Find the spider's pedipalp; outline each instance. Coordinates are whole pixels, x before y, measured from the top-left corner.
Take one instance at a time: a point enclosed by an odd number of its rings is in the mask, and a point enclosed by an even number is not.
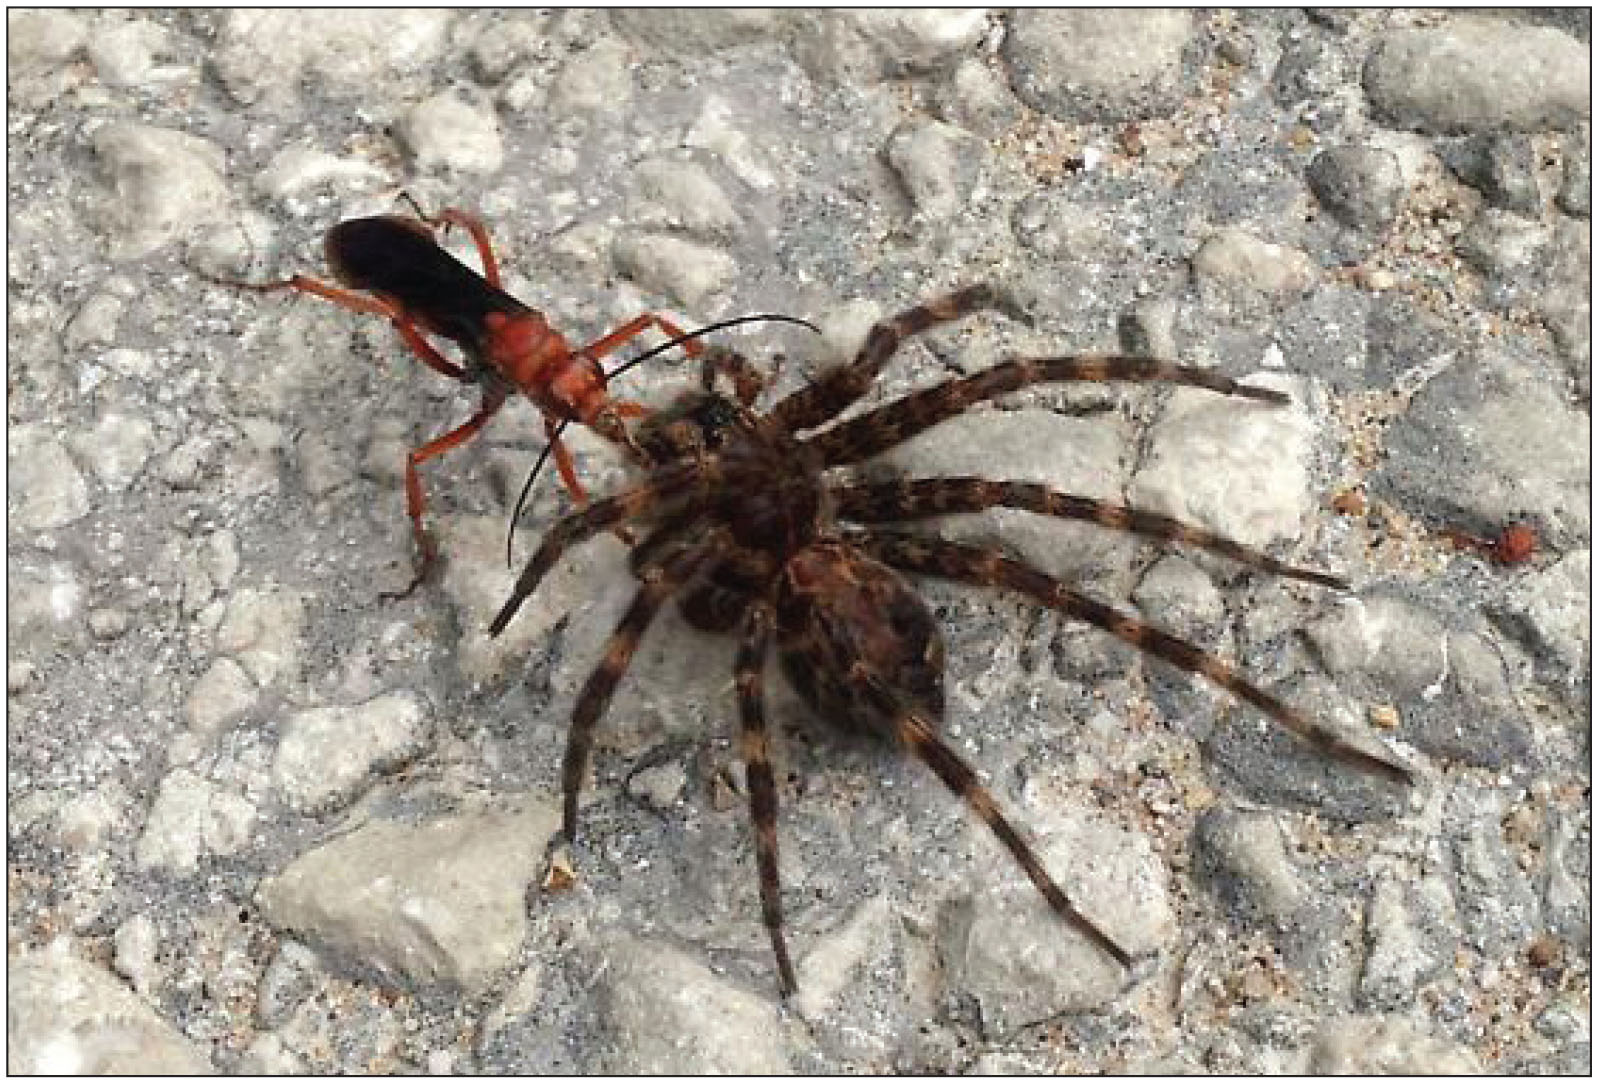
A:
[[[682,549],[638,569],[636,574],[642,583],[605,646],[601,662],[589,676],[575,703],[562,769],[564,808],[563,830],[568,841],[576,841],[578,798],[597,726],[633,656],[642,637],[663,604],[687,578],[724,544],[724,536],[718,532],[702,543]]]
[[[1016,860],[1055,913],[1122,966],[1130,969],[1133,957],[1078,910],[1047,871],[1031,846],[998,807],[993,795],[930,721],[905,705],[884,682],[864,668],[854,667],[847,674],[858,695],[891,720],[893,731],[900,741],[974,811]]]
[[[805,440],[806,444],[817,449],[830,467],[862,461],[892,447],[982,401],[1040,383],[1117,381],[1185,385],[1278,405],[1290,402],[1288,395],[1276,390],[1243,384],[1208,370],[1149,358],[1114,355],[1081,355],[1064,357],[1012,360],[968,377],[959,378],[914,393],[860,415]]]
[[[571,546],[583,542],[613,525],[648,512],[683,495],[685,491],[697,487],[701,490],[715,480],[714,461],[707,460],[702,463],[680,464],[660,471],[647,483],[610,498],[597,501],[561,519],[548,533],[520,575],[511,595],[490,624],[489,636],[498,636],[514,617],[522,604],[537,588],[542,580]]]
[[[874,325],[868,333],[865,342],[851,363],[828,370],[807,386],[791,394],[773,407],[770,416],[781,429],[792,432],[819,426],[849,407],[868,391],[884,365],[905,339],[939,324],[949,322],[979,311],[1002,308],[1003,300],[996,287],[984,284],[964,288],[912,308]]]
[[[1213,532],[1167,516],[1099,500],[1063,493],[1041,484],[992,481],[977,477],[943,477],[918,479],[897,479],[835,489],[839,518],[864,523],[911,520],[931,516],[978,512],[998,506],[1062,518],[1089,521],[1106,527],[1208,550],[1240,563],[1276,574],[1328,587],[1347,589],[1346,581],[1329,574],[1293,566]]]
[[[776,830],[778,800],[770,758],[768,733],[763,704],[763,669],[776,617],[770,603],[763,599],[750,607],[745,614],[735,668],[740,724],[740,747],[748,784],[763,917],[777,961],[782,995],[787,998],[797,991],[797,982],[784,938]]]
[[[847,540],[890,566],[921,574],[986,586],[1010,587],[1048,607],[1105,630],[1130,645],[1207,679],[1247,702],[1327,756],[1394,783],[1412,786],[1414,779],[1409,769],[1363,750],[1245,680],[1228,663],[1179,638],[1073,590],[1054,577],[991,550],[940,539],[875,531],[847,531]]]

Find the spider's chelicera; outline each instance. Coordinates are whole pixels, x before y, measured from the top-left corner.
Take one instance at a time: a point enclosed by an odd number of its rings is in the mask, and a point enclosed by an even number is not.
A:
[[[904,338],[1001,302],[994,288],[977,285],[937,299],[874,326],[857,356],[758,414],[752,407],[762,382],[743,358],[711,350],[703,368],[704,390],[647,419],[636,436],[651,463],[643,483],[565,517],[546,535],[490,629],[497,636],[568,548],[625,521],[644,520],[651,530],[633,552],[630,567],[641,584],[576,702],[563,765],[564,835],[575,839],[578,795],[598,723],[650,622],[671,597],[694,627],[738,636],[735,677],[763,911],[785,996],[797,987],[783,932],[775,827],[777,804],[763,705],[763,665],[773,643],[796,691],[826,721],[900,741],[986,822],[1061,918],[1124,967],[1132,957],[1074,906],[968,764],[942,737],[944,647],[936,622],[903,573],[1009,588],[1223,687],[1324,753],[1360,770],[1403,785],[1413,781],[1407,768],[1357,747],[1240,677],[1229,664],[994,549],[888,528],[895,522],[1002,507],[1079,520],[1199,547],[1256,568],[1320,585],[1344,587],[1334,576],[1294,567],[1220,536],[1165,516],[1055,491],[1042,485],[960,476],[855,484],[828,477],[829,470],[862,462],[979,403],[1032,384],[1061,381],[1140,381],[1188,385],[1268,403],[1285,403],[1287,396],[1199,369],[1146,358],[1109,355],[1016,360],[924,390],[822,429],[866,393]],[[736,398],[713,392],[720,371],[733,376]]]

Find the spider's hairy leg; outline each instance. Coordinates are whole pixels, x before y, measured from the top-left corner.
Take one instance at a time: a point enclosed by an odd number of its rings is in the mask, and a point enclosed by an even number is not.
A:
[[[1353,746],[1338,735],[1245,680],[1226,662],[1179,638],[1070,589],[1058,579],[988,549],[943,540],[886,532],[848,532],[848,541],[887,564],[903,570],[983,586],[1000,586],[1015,590],[1052,609],[1105,630],[1130,645],[1188,671],[1203,676],[1259,710],[1327,756],[1366,773],[1398,784],[1413,785],[1411,770]]]
[[[773,607],[763,599],[749,608],[745,615],[740,645],[735,664],[735,676],[740,716],[740,743],[749,791],[763,917],[777,961],[782,995],[787,998],[797,991],[797,983],[784,938],[776,832],[777,794],[770,761],[768,733],[763,706],[763,668],[775,621]]]
[[[978,477],[942,477],[907,480],[903,479],[841,487],[835,491],[839,518],[864,523],[899,521],[950,514],[979,512],[999,506],[1062,518],[1089,521],[1102,526],[1205,549],[1245,565],[1294,579],[1345,590],[1349,584],[1336,576],[1291,565],[1225,537],[1167,516],[1090,498],[1067,494],[1039,484],[989,480]]]
[[[677,551],[639,569],[636,574],[642,582],[629,607],[608,640],[600,664],[593,670],[576,699],[562,767],[563,829],[567,841],[575,841],[578,815],[578,798],[597,726],[643,635],[667,598],[724,544],[724,536],[717,532],[706,541]]]
[[[725,374],[732,381],[737,401],[745,407],[751,406],[765,386],[766,377],[756,366],[741,354],[729,348],[719,345],[708,346],[701,360],[700,377],[702,391],[713,394],[716,376]]]
[[[1071,382],[1157,382],[1205,388],[1215,392],[1276,404],[1289,403],[1289,397],[1280,391],[1243,384],[1205,369],[1147,358],[1116,355],[1080,355],[1063,357],[1010,360],[976,374],[919,391],[851,419],[804,441],[818,448],[829,466],[858,462],[886,450],[980,402],[1038,383]]]
[[[789,432],[812,428],[839,414],[866,393],[887,361],[905,339],[933,327],[979,311],[1002,308],[1003,301],[997,289],[990,285],[978,285],[956,290],[873,325],[854,361],[828,370],[812,383],[788,396],[775,405],[770,415],[778,427]]]
[[[513,618],[520,607],[569,548],[622,521],[635,517],[681,497],[687,491],[697,489],[701,494],[716,476],[717,465],[713,457],[697,463],[684,464],[659,470],[645,484],[612,497],[597,501],[561,519],[548,533],[520,575],[511,595],[490,624],[489,636],[498,636]]]
[[[884,718],[891,720],[891,731],[916,757],[928,766],[993,832],[1045,898],[1053,911],[1103,952],[1128,969],[1134,958],[1080,912],[1049,874],[1031,846],[998,807],[993,795],[981,782],[975,772],[942,737],[934,724],[920,713],[907,707],[889,686],[863,666],[853,666],[847,676],[860,698],[871,703]]]

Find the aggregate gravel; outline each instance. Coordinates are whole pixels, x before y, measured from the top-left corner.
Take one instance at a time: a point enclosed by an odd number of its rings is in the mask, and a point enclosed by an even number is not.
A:
[[[1591,888],[1590,13],[1581,10],[71,11],[8,12],[8,1067],[13,1073],[583,1073],[1590,1072]],[[913,527],[1004,549],[1220,655],[1263,688],[1415,769],[1407,790],[1330,763],[1204,681],[1001,591],[922,582],[948,646],[946,730],[1080,906],[1140,959],[1123,972],[1058,921],[987,831],[921,764],[815,721],[772,666],[769,680],[787,930],[801,992],[782,1001],[761,916],[735,722],[732,644],[662,612],[600,725],[574,847],[558,846],[561,751],[573,705],[635,590],[622,541],[606,535],[572,551],[498,640],[485,627],[508,593],[506,519],[544,436],[538,412],[518,398],[475,441],[422,467],[443,574],[402,599],[416,560],[402,482],[406,453],[469,417],[479,396],[417,363],[387,324],[307,297],[236,290],[214,280],[329,276],[319,238],[342,218],[408,211],[400,196],[485,217],[509,288],[578,343],[652,310],[685,327],[756,311],[804,316],[823,332],[762,325],[722,334],[787,392],[854,351],[875,321],[959,285],[991,280],[1011,303],[908,342],[887,365],[868,404],[1020,356],[1144,351],[1287,392],[1284,407],[1153,385],[1034,387],[981,406],[862,467],[865,476],[971,474],[1031,481],[1179,515],[1350,582],[1347,592],[1286,581],[1149,539],[1002,509]],[[571,432],[579,474],[598,495],[626,486],[632,469],[592,433]],[[695,381],[666,356],[627,373],[616,393],[658,408]],[[518,562],[571,504],[544,476],[517,528]],[[1508,564],[1445,533],[1491,540],[1517,522],[1536,533],[1536,551]]]

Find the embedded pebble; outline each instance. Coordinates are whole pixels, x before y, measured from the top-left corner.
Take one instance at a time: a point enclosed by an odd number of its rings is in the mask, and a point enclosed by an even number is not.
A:
[[[1533,132],[1546,129],[1572,130],[1591,114],[1589,47],[1557,29],[1457,19],[1442,28],[1391,31],[1378,42],[1365,65],[1362,84],[1378,117],[1389,125],[1435,134],[1450,134],[1501,129]]]
[[[646,290],[668,296],[689,310],[702,310],[712,296],[726,289],[732,282],[737,270],[736,262],[724,251],[672,236],[655,233],[637,233],[618,236],[612,243],[612,256],[619,271]]]
[[[1544,262],[1545,254],[1551,242],[1551,232],[1540,224],[1505,211],[1489,208],[1479,215],[1459,238],[1457,247],[1460,254],[1487,275],[1508,276],[1531,272]]]
[[[288,199],[326,185],[338,190],[349,189],[359,191],[379,187],[385,179],[384,173],[372,164],[354,157],[340,157],[314,148],[301,145],[289,145],[280,150],[254,178],[254,187],[258,192],[277,200]]]
[[[185,718],[191,730],[203,735],[215,735],[226,726],[249,712],[260,699],[260,693],[255,684],[239,664],[228,658],[218,658],[195,682],[184,704]]]
[[[521,809],[489,808],[438,817],[417,826],[375,819],[300,856],[281,873],[264,881],[256,897],[270,923],[330,952],[359,971],[374,971],[383,981],[418,988],[443,987],[476,996],[518,959],[527,930],[525,893],[559,817],[552,804],[533,804]]]
[[[16,535],[52,531],[85,516],[90,509],[87,483],[65,448],[52,433],[53,426],[41,423],[12,426],[8,433],[8,510],[11,531]]]
[[[73,435],[69,441],[78,458],[87,464],[105,488],[115,493],[127,489],[149,458],[155,443],[153,426],[144,418],[116,413],[107,413],[101,416],[93,429]]]
[[[1274,298],[1286,298],[1307,291],[1315,281],[1315,268],[1308,256],[1300,250],[1263,241],[1240,229],[1228,228],[1207,239],[1192,260],[1193,273],[1201,288],[1218,287],[1227,292],[1250,292]]]
[[[1534,219],[1541,213],[1541,197],[1537,177],[1537,154],[1529,138],[1523,135],[1482,134],[1442,148],[1442,157],[1452,171],[1463,181],[1482,193],[1490,205]]]
[[[741,228],[741,218],[726,194],[699,163],[690,159],[658,158],[640,163],[634,171],[640,198],[635,214],[640,224],[681,229],[690,235],[705,240],[731,239]]]
[[[939,220],[949,218],[967,206],[980,174],[985,147],[969,133],[951,125],[934,121],[902,125],[888,138],[885,155],[908,193],[917,211],[928,219]]]
[[[115,341],[117,334],[117,326],[125,307],[123,298],[112,292],[104,291],[87,298],[63,330],[62,337],[63,346],[69,351],[81,350],[86,347],[105,345]]]
[[[197,870],[201,858],[235,854],[248,844],[256,821],[256,808],[247,798],[204,779],[185,768],[177,768],[163,779],[134,851],[139,867],[187,873]]]
[[[442,93],[413,106],[400,121],[400,131],[419,168],[426,169],[442,167],[463,172],[484,174],[496,172],[503,164],[504,152],[498,121],[491,106],[471,104],[452,93]]]
[[[385,86],[394,73],[421,71],[446,47],[446,31],[454,14],[443,10],[406,9],[383,11],[372,9],[328,10],[311,19],[304,12],[285,9],[235,9],[226,13],[211,61],[224,86],[240,103],[256,103],[278,111],[312,100],[315,91],[367,92],[374,86]]]
[[[118,927],[114,936],[115,951],[113,961],[114,969],[129,980],[138,993],[148,994],[153,990],[161,975],[156,959],[159,946],[159,932],[154,921],[145,913],[135,915]]]
[[[1012,13],[1001,51],[1014,90],[1027,104],[1059,120],[1098,123],[1115,123],[1155,116],[1178,107],[1183,90],[1182,53],[1194,31],[1192,12],[1177,10],[1024,9]]]
[[[318,708],[297,713],[286,720],[272,765],[273,782],[293,808],[308,812],[325,812],[347,804],[382,774],[416,757],[426,746],[431,732],[423,705],[412,695],[399,693],[381,696],[359,705]]]
[[[1475,1055],[1467,1048],[1432,1035],[1419,1023],[1400,1016],[1346,1016],[1325,1022],[1315,1034],[1308,1069],[1311,1074],[1402,1075],[1453,1076],[1482,1073],[1482,1067]]]
[[[1405,193],[1405,185],[1396,155],[1387,151],[1367,146],[1349,145],[1324,151],[1313,159],[1306,170],[1306,178],[1318,200],[1340,221],[1347,225],[1364,230],[1379,230],[1390,224],[1396,216]]]
[[[1193,843],[1195,863],[1201,874],[1243,925],[1251,927],[1263,922],[1280,929],[1288,928],[1308,902],[1310,892],[1287,855],[1278,821],[1273,815],[1246,813],[1218,806],[1203,814],[1195,828]]]
[[[1090,1012],[1111,1002],[1129,979],[1123,968],[1053,912],[1036,888],[1017,867],[999,855],[992,879],[974,894],[952,906],[940,924],[939,940],[950,986],[977,999],[984,1034],[993,1039],[1022,1027],[1066,1013]],[[1169,936],[1174,922],[1165,884],[1166,870],[1144,838],[1083,815],[1060,810],[1053,819],[1053,832],[1038,841],[1039,856],[1074,904],[1122,948],[1136,957],[1157,950]]]
[[[1296,382],[1274,374],[1253,374],[1246,383],[1290,392],[1293,402],[1281,405],[1243,401],[1195,388],[1174,388],[1165,410],[1152,429],[1143,461],[1127,490],[1128,503],[1201,525],[1257,549],[1275,542],[1297,540],[1314,505],[1307,474],[1314,427]]]
[[[1524,625],[1530,641],[1550,654],[1567,683],[1574,685],[1591,670],[1591,571],[1590,550],[1583,549],[1566,555],[1545,569],[1540,569],[1520,580],[1492,610]]]
[[[883,70],[893,75],[933,71],[976,45],[989,30],[989,13],[981,8],[946,8],[932,9],[895,8],[891,9],[842,9],[829,14],[847,21],[877,52]]]
[[[56,814],[54,836],[61,845],[75,851],[90,851],[120,828],[123,822],[122,810],[127,796],[110,784],[99,789],[74,797],[63,804]]]
[[[674,809],[680,802],[687,784],[686,770],[680,760],[673,761],[635,772],[627,781],[628,793],[642,800],[659,812],[666,813]]]
[[[1532,515],[1580,538],[1588,534],[1590,418],[1553,386],[1546,363],[1505,344],[1489,343],[1428,382],[1412,399],[1408,410],[1390,424],[1385,438],[1387,457],[1372,477],[1370,489],[1409,512],[1446,524],[1490,529]]]
[[[76,569],[72,565],[58,561],[36,563],[31,560],[14,559],[8,574],[6,626],[12,649],[32,650],[74,646],[81,638],[79,622],[85,599],[85,590]]]
[[[228,193],[221,176],[226,161],[223,152],[215,143],[179,131],[118,121],[100,128],[93,136],[94,153],[102,163],[109,182],[99,204],[99,222],[108,236],[112,258],[122,260],[138,259],[182,237],[194,226],[222,218],[228,209]]]
[[[216,637],[216,649],[234,657],[258,686],[268,686],[279,679],[290,680],[297,674],[300,660],[301,631],[304,621],[304,602],[297,594],[283,589],[244,589],[233,594]]]
[[[941,111],[946,120],[985,138],[993,138],[1003,133],[1017,122],[1021,114],[1020,104],[1006,83],[986,64],[974,57],[960,61],[952,76],[940,92]]]
[[[80,957],[68,938],[59,938],[43,949],[22,951],[10,958],[7,977],[8,1072],[23,1075],[68,1076],[99,1074],[134,1076],[207,1074],[214,1071],[202,1052],[123,983]]]
[[[567,63],[549,89],[549,108],[554,116],[580,115],[589,113],[604,114],[625,110],[634,95],[631,53],[627,46],[611,39],[602,39]]]
[[[89,57],[100,82],[109,86],[136,87],[151,79],[156,73],[155,55],[169,52],[167,32],[161,27],[142,18],[123,21],[102,20],[90,36],[87,44]]]
[[[1364,692],[1372,701],[1395,700],[1402,704],[1403,737],[1428,753],[1493,768],[1521,761],[1529,752],[1524,723],[1512,709],[1513,699],[1501,661],[1480,635],[1446,627],[1436,614],[1413,603],[1393,597],[1377,596],[1346,600],[1334,613],[1310,623],[1305,632],[1330,674]]]
[[[774,1004],[718,977],[696,959],[669,945],[620,935],[603,947],[605,966],[596,973],[597,997],[604,1018],[609,1048],[600,1055],[605,1072],[620,1075],[770,1075],[791,1072],[780,1019]]]
[[[1135,304],[1117,320],[1117,335],[1123,352],[1130,355],[1170,360],[1179,359],[1179,349],[1175,333],[1177,306],[1172,298],[1163,296],[1144,299]]]
[[[14,72],[56,66],[67,60],[85,44],[87,37],[83,19],[69,11],[48,9],[22,10],[9,13],[7,21],[7,59]]]
[[[1136,586],[1132,598],[1143,614],[1161,627],[1190,639],[1206,641],[1223,632],[1227,616],[1225,601],[1211,579],[1188,559],[1177,555],[1168,555],[1157,560]]]

